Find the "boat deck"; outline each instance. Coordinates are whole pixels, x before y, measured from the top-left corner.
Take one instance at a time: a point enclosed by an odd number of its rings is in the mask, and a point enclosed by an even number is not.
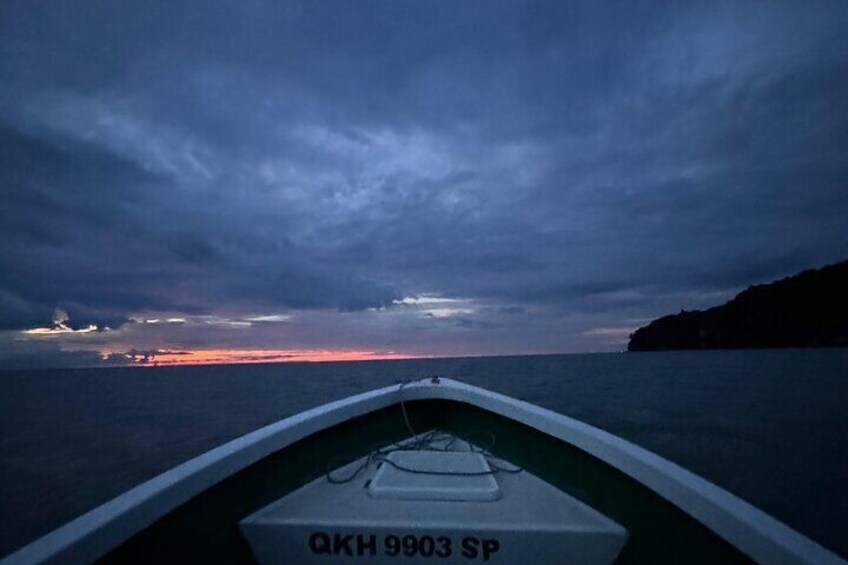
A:
[[[436,428],[467,437],[484,432],[494,437],[493,453],[507,461],[518,462],[529,472],[622,525],[631,534],[616,563],[674,562],[701,563],[751,563],[749,558],[687,514],[623,473],[581,450],[528,426],[465,403],[448,400],[411,400],[404,404],[414,429]],[[408,434],[399,405],[393,405],[321,431],[282,450],[231,476],[167,515],[104,557],[101,563],[144,563],[181,560],[201,560],[254,563],[254,554],[238,528],[241,520],[296,489],[326,475],[329,462],[350,463],[387,444],[405,439]]]
[[[423,562],[448,558],[513,563],[528,561],[538,565],[559,565],[566,554],[573,565],[613,563],[628,535],[620,525],[525,470],[497,461],[491,468],[480,447],[454,440],[449,447],[428,445],[422,450],[412,450],[414,441],[388,454],[386,462],[364,457],[332,473],[342,479],[332,483],[322,476],[247,518],[240,525],[261,563],[317,563],[329,556],[359,558],[370,563],[391,563],[401,556]],[[444,474],[427,474],[428,469]],[[423,435],[442,435],[434,431]]]

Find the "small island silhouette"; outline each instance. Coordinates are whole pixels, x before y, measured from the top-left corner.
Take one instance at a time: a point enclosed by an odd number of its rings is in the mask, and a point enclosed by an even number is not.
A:
[[[725,349],[848,346],[848,260],[817,269],[811,269],[769,284],[751,286],[723,305],[700,311],[682,311],[678,314],[664,316],[637,330],[630,336],[628,351],[651,351],[693,349]]]

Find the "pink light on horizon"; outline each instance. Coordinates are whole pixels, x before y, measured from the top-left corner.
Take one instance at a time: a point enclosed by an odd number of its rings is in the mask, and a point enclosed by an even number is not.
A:
[[[128,357],[138,366],[166,366],[189,365],[264,363],[295,362],[363,361],[419,358],[423,356],[388,351],[348,350],[276,350],[254,349],[245,350],[239,349],[206,349],[202,350],[162,350],[146,356]]]

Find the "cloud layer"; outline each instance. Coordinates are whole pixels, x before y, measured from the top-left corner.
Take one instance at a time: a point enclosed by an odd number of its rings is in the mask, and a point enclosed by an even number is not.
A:
[[[845,3],[712,4],[507,2],[210,2],[200,11],[194,3],[192,2],[5,3],[0,18],[0,266],[0,326],[8,359],[33,346],[63,353],[195,348],[348,349],[430,354],[566,351],[620,349],[628,328],[665,311],[710,306],[745,286],[848,257],[848,78],[848,10]],[[99,332],[35,337],[20,330],[50,327],[57,308],[67,313],[73,330],[95,325]],[[237,326],[201,322],[282,316]],[[156,316],[189,320],[180,324],[139,324]],[[421,304],[420,297],[445,300],[440,309]]]

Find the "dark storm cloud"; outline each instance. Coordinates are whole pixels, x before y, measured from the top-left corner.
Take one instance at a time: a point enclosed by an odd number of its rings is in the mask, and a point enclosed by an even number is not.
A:
[[[171,2],[4,3],[0,17],[0,172],[4,200],[0,215],[0,328],[48,326],[56,308],[63,308],[77,324],[117,325],[138,311],[163,311],[200,315],[226,310],[257,313],[289,308],[351,311],[389,307],[403,296],[428,294],[482,301],[491,309],[485,319],[462,316],[452,324],[485,333],[532,306],[526,340],[532,342],[533,321],[551,315],[538,331],[547,335],[566,312],[615,316],[650,317],[670,308],[704,306],[719,294],[848,256],[848,163],[844,157],[848,141],[848,9],[843,2],[760,6],[729,4],[502,2],[249,2]]]

